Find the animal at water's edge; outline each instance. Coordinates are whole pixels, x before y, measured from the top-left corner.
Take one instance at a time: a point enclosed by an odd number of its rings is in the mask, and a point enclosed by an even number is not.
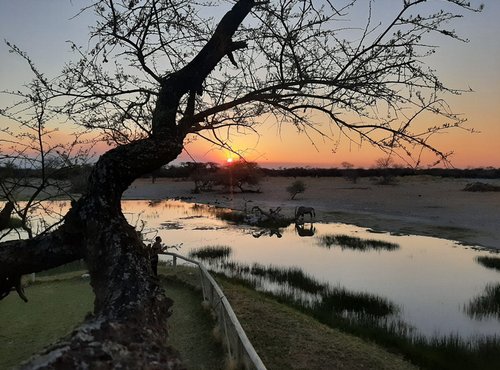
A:
[[[315,216],[315,212],[314,208],[310,207],[299,206],[295,208],[295,218],[296,222],[299,218],[302,218],[303,219],[305,215],[309,215],[312,220]]]

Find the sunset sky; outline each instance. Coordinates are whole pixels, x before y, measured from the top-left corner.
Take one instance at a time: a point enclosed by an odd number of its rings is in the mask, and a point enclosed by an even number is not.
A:
[[[457,96],[446,98],[454,112],[463,114],[468,120],[466,127],[473,128],[479,133],[471,134],[463,130],[451,130],[446,134],[434,137],[432,143],[444,152],[453,151],[452,164],[458,168],[500,166],[500,71],[500,0],[484,0],[485,10],[478,14],[469,14],[455,23],[454,28],[471,41],[467,44],[438,37],[435,43],[441,45],[431,64],[445,83],[454,88],[472,88],[475,92]],[[87,26],[91,24],[90,15],[70,20],[87,1],[80,0],[0,0],[0,39],[10,41],[29,53],[40,69],[50,76],[56,75],[65,61],[71,59],[70,48],[66,40],[71,40],[84,45],[87,39]],[[293,127],[282,127],[280,131],[272,122],[265,122],[259,129],[259,135],[243,135],[234,138],[233,145],[247,160],[256,161],[265,166],[311,166],[334,167],[345,161],[361,167],[371,167],[383,154],[365,144],[361,147],[345,138],[340,140],[334,135],[333,140],[325,140],[314,136],[314,145],[303,135],[298,134]],[[3,42],[0,46],[0,89],[17,89],[32,78],[27,67],[19,57],[8,53],[8,48]],[[197,161],[225,161],[230,154],[213,148],[210,144],[197,141],[187,146],[189,154],[184,153],[178,161],[192,161],[189,155]],[[375,7],[389,7],[403,0],[376,0]],[[6,104],[0,95],[0,107]],[[7,125],[5,121],[0,120],[0,126]]]

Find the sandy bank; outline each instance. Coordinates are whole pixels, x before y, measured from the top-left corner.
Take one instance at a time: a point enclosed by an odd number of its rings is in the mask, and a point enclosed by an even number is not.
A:
[[[243,209],[246,201],[250,208],[255,205],[265,209],[281,207],[284,214],[292,215],[296,206],[302,205],[315,207],[317,214],[316,221],[343,222],[384,231],[434,236],[455,240],[468,244],[500,249],[500,192],[491,192],[479,193],[462,191],[466,184],[475,181],[470,179],[444,179],[436,177],[415,176],[399,178],[397,185],[377,185],[368,178],[359,179],[357,185],[340,178],[301,178],[307,186],[305,193],[298,195],[296,200],[291,201],[285,189],[296,179],[290,178],[266,178],[260,183],[261,193],[244,193],[224,194],[217,192],[198,194],[191,194],[193,182],[162,179],[153,184],[148,179],[139,179],[124,193],[124,199],[163,199],[179,197],[188,197],[189,201],[210,204],[238,209]],[[500,180],[480,180],[500,186]]]

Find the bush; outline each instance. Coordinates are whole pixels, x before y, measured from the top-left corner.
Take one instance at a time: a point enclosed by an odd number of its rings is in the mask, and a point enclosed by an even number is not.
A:
[[[291,197],[290,199],[294,201],[295,197],[297,194],[305,192],[306,188],[306,186],[304,182],[300,180],[295,180],[291,185],[286,188],[287,192],[289,193]]]

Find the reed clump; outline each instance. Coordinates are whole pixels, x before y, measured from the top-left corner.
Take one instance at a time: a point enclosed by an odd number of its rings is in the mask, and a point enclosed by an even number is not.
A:
[[[197,258],[203,260],[222,260],[228,258],[232,252],[232,247],[227,246],[214,245],[216,246],[207,246],[196,249],[194,249],[189,252],[189,257],[193,258]]]
[[[476,262],[487,268],[494,269],[498,271],[500,271],[500,257],[482,256],[480,256],[476,258]]]
[[[329,248],[334,247],[339,247],[343,249],[349,249],[362,251],[379,250],[384,250],[391,251],[399,249],[400,247],[398,244],[380,240],[372,239],[365,239],[341,234],[337,235],[333,234],[327,234],[319,237],[319,245]]]

